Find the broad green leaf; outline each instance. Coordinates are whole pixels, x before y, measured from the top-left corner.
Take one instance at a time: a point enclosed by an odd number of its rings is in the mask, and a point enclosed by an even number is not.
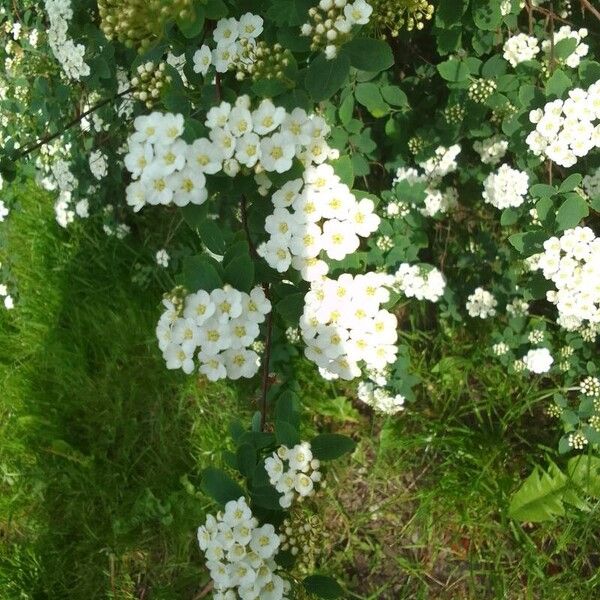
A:
[[[387,85],[389,86],[383,86],[380,91],[383,98],[386,102],[394,106],[405,107],[409,105],[407,96],[402,89],[397,86]]]
[[[324,575],[312,575],[305,578],[302,583],[305,589],[310,593],[320,598],[331,599],[340,598],[343,596],[344,592],[340,585],[332,578]]]
[[[249,443],[244,443],[239,445],[236,451],[236,461],[238,469],[243,476],[247,477],[251,477],[256,467],[257,455],[256,449]]]
[[[372,72],[379,72],[390,68],[394,63],[394,58],[390,46],[383,40],[371,38],[354,38],[343,46],[343,51],[349,58],[351,66],[360,70]]]
[[[239,484],[223,471],[216,468],[211,467],[204,470],[201,475],[201,482],[200,486],[201,490],[212,498],[223,507],[228,501],[236,500],[245,495],[244,491]]]
[[[389,113],[389,106],[384,100],[381,94],[380,87],[373,83],[362,83],[357,85],[355,92],[356,100],[362,105],[366,107],[373,116],[380,117]]]
[[[209,292],[222,286],[222,281],[220,276],[208,257],[201,255],[186,257],[183,262],[182,284],[187,288],[189,292],[195,292],[199,290],[204,290]]]
[[[341,104],[338,112],[340,121],[343,125],[347,125],[352,118],[354,110],[354,98],[352,94],[349,94],[344,100]]]
[[[304,307],[304,293],[295,293],[286,296],[277,303],[275,307],[276,312],[290,325],[297,326]]]
[[[220,256],[224,255],[227,247],[227,243],[224,234],[214,220],[206,218],[196,224],[196,228],[201,239],[205,246],[212,252]]]
[[[346,436],[339,434],[320,434],[311,440],[311,445],[314,456],[321,460],[328,460],[335,459],[349,452],[353,452],[356,446],[355,441]]]
[[[456,25],[460,25],[462,21],[462,17],[468,6],[470,0],[439,0],[436,7],[435,14],[435,25],[443,29]]]
[[[561,231],[572,228],[578,225],[582,219],[588,216],[589,212],[589,208],[587,203],[578,193],[570,193],[565,201],[561,205],[558,210],[556,216],[557,230]]]
[[[547,81],[545,87],[546,96],[561,98],[567,90],[572,87],[572,81],[565,72],[558,68]]]
[[[566,178],[562,183],[559,188],[559,192],[564,193],[572,191],[576,189],[581,183],[583,179],[582,175],[578,173],[575,173]]]
[[[347,55],[342,53],[331,60],[327,60],[322,52],[313,61],[309,66],[306,73],[305,84],[307,90],[315,102],[317,102],[328,99],[340,89],[348,75],[350,67],[350,61]]]
[[[274,419],[279,420],[286,421],[296,427],[298,427],[300,423],[299,402],[298,396],[290,390],[285,390],[277,399],[274,411]]]
[[[570,37],[568,37],[561,40],[556,43],[553,50],[555,59],[565,59],[569,57],[575,50],[578,44],[577,40]]]
[[[352,188],[354,180],[353,164],[351,158],[347,155],[346,155],[330,162],[333,167],[336,174],[340,177],[341,181],[349,187]]]
[[[275,435],[278,444],[287,446],[288,447],[292,447],[300,442],[300,437],[296,428],[290,423],[284,420],[275,420]]]
[[[437,65],[437,70],[444,79],[451,82],[460,82],[465,81],[469,78],[470,71],[467,65],[462,61],[455,59],[450,59]]]
[[[502,16],[499,1],[481,0],[472,0],[472,13],[475,24],[480,30],[494,31],[500,27],[502,23]]]
[[[249,255],[239,255],[232,259],[230,263],[225,266],[225,281],[230,284],[236,289],[248,293],[251,291],[254,284],[255,273],[254,264]]]
[[[178,20],[178,24],[179,28],[185,37],[189,39],[200,35],[203,29],[205,20],[205,11],[203,6],[199,4],[195,4],[193,8],[194,15],[193,18],[184,20]]]

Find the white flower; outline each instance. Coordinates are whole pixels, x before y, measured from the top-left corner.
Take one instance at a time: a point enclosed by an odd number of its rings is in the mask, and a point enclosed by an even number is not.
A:
[[[283,239],[277,238],[272,238],[267,242],[260,245],[257,249],[258,254],[265,259],[270,266],[281,273],[287,271],[291,264],[291,255],[286,240]]]
[[[540,50],[539,44],[537,39],[524,33],[520,33],[507,39],[503,47],[503,56],[514,68],[518,64],[525,61],[532,60],[536,57]]]
[[[333,219],[325,222],[323,228],[323,248],[331,259],[336,260],[341,260],[358,249],[360,241],[358,237],[347,223]]]
[[[0,222],[4,222],[5,218],[9,213],[9,211],[2,200],[0,200]]]
[[[193,68],[194,72],[202,74],[204,76],[207,72],[212,62],[212,54],[210,48],[206,45],[202,45],[200,49],[196,51],[193,57]]]
[[[526,369],[533,373],[540,374],[548,372],[553,364],[554,360],[547,348],[537,348],[529,351],[522,359]]]
[[[261,159],[261,149],[259,136],[253,132],[248,132],[238,139],[236,143],[235,158],[242,164],[250,168],[254,166]]]
[[[215,381],[226,378],[227,374],[223,356],[222,354],[216,355],[211,355],[204,352],[199,352],[198,357],[200,363],[199,372],[206,376],[209,381]]]
[[[369,22],[369,18],[373,10],[372,6],[364,0],[356,0],[352,3],[348,3],[344,8],[344,14],[346,18],[351,24],[364,25]]]
[[[234,18],[223,18],[218,21],[213,33],[213,38],[218,47],[226,47],[236,41],[239,35],[239,26],[238,21]]]
[[[260,151],[261,149],[261,161],[263,168],[267,171],[275,171],[282,174],[291,168],[293,159],[295,154],[295,145],[293,139],[289,133],[275,133],[269,138],[264,138],[261,142]]]
[[[184,313],[184,318],[193,318],[198,326],[202,326],[214,313],[216,308],[214,303],[211,299],[210,294],[203,290],[199,290],[198,292],[188,295],[186,299]]]
[[[484,184],[483,198],[485,202],[490,204],[499,209],[504,209],[510,207],[518,207],[525,201],[525,197],[528,192],[529,182],[529,178],[526,172],[520,171],[513,169],[508,164],[503,164],[496,172],[491,174],[485,179]]]
[[[267,99],[262,100],[257,110],[252,113],[252,120],[255,132],[260,135],[265,135],[275,130],[278,126],[282,124],[286,114],[285,110],[281,107],[275,107],[271,100]]]
[[[6,295],[3,302],[4,304],[5,309],[10,310],[14,309],[14,301],[11,295]]]
[[[192,145],[188,147],[186,157],[189,164],[203,173],[208,174],[214,174],[221,170],[224,157],[218,146],[214,144],[209,140],[204,137],[194,141]]]
[[[485,319],[489,317],[495,316],[496,312],[497,301],[491,293],[479,287],[467,298],[466,308],[470,316]]]
[[[97,180],[101,180],[107,175],[108,169],[108,161],[106,155],[101,152],[100,150],[96,150],[90,154],[89,160],[89,164],[90,170],[92,174]]]
[[[247,39],[256,39],[263,32],[263,18],[248,12],[240,17],[238,29],[239,31],[239,37]]]
[[[166,365],[168,369],[182,369],[187,374],[191,374],[194,370],[193,354],[185,351],[180,344],[170,343],[163,352],[163,355],[166,361]]]
[[[208,194],[206,187],[206,179],[203,172],[193,167],[187,167],[180,172],[175,173],[169,177],[168,182],[169,188],[173,190],[172,200],[178,206],[185,206],[191,203],[193,204],[200,205],[206,201]]]
[[[157,251],[155,258],[157,265],[158,265],[165,268],[168,267],[170,261],[170,257],[168,253],[165,249],[160,249],[162,250]]]

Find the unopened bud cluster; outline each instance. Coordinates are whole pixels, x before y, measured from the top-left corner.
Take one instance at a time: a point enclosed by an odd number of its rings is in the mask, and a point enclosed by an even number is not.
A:
[[[157,102],[165,85],[171,81],[171,76],[166,73],[166,63],[163,62],[158,65],[152,62],[148,62],[137,67],[137,74],[132,78],[131,83],[134,88],[133,95],[134,98],[144,103],[148,109],[151,109]]]
[[[192,0],[98,0],[98,7],[101,20],[101,29],[108,39],[115,39],[129,47],[144,50],[156,39],[160,37],[165,23],[170,19],[178,19],[184,21],[192,17]]]
[[[417,155],[424,151],[426,145],[425,141],[422,137],[418,136],[412,136],[408,141],[408,148],[411,153],[416,156]]]
[[[314,571],[318,559],[321,552],[322,543],[322,525],[321,521],[317,515],[312,515],[308,516],[302,511],[294,511],[289,517],[285,519],[279,529],[280,547],[282,551],[289,551],[296,559],[294,567],[301,574],[305,574]]]
[[[469,99],[476,103],[482,104],[486,102],[491,95],[496,91],[497,85],[493,80],[485,79],[479,79],[474,81],[469,85],[468,94]]]
[[[434,6],[426,0],[373,0],[372,4],[374,9],[372,20],[376,28],[389,31],[389,34],[393,37],[397,37],[402,29],[409,31],[416,29],[421,30],[425,27],[425,22],[431,20],[434,13]]]
[[[310,21],[302,25],[300,34],[311,38],[311,51],[323,50],[327,59],[332,59],[337,55],[339,47],[351,39],[351,31],[354,25],[364,25],[368,23],[373,10],[372,6],[364,0],[356,0],[352,3],[345,0],[320,0],[317,6],[310,8],[309,13]]]
[[[447,123],[451,125],[456,124],[460,124],[463,120],[466,114],[466,110],[464,106],[460,104],[453,104],[446,107],[443,113],[444,118]]]
[[[243,38],[240,42],[241,50],[240,48],[238,59],[235,63],[237,70],[236,77],[239,81],[250,77],[254,81],[265,79],[271,80],[275,79],[280,80],[284,79],[284,70],[289,66],[292,55],[290,51],[284,48],[278,43],[271,46],[266,42],[262,40],[258,42],[251,41]]]

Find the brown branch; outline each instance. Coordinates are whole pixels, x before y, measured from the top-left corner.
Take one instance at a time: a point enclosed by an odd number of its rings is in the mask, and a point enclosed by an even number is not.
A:
[[[47,136],[38,142],[27,148],[17,155],[17,159],[23,158],[32,152],[47,144],[61,136],[74,126],[81,122],[84,118],[93,113],[100,108],[132,92],[134,88],[130,88],[110,98],[105,99],[83,113],[79,114],[73,119],[60,131],[54,134]]]
[[[213,589],[214,585],[215,584],[211,581],[191,600],[199,600],[206,597]]]
[[[580,0],[580,3],[582,7],[582,11],[585,13],[586,9],[587,10],[592,14],[599,20],[600,20],[600,11],[593,6],[590,2],[589,0]]]

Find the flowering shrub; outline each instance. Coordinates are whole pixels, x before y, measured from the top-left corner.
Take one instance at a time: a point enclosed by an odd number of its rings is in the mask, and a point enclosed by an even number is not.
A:
[[[600,205],[600,68],[597,39],[600,13],[586,0],[576,12],[569,2],[456,0],[425,1],[307,0],[171,0],[162,2],[46,0],[43,4],[22,2],[25,11],[13,14],[3,9],[5,75],[0,82],[1,170],[7,183],[0,205],[0,222],[14,210],[10,188],[28,176],[56,194],[56,222],[67,229],[86,219],[99,220],[108,236],[151,235],[147,215],[174,221],[169,237],[150,250],[148,272],[167,270],[175,286],[165,296],[156,334],[168,368],[213,380],[257,377],[257,411],[250,427],[234,426],[235,451],[226,461],[245,481],[245,489],[222,470],[206,470],[203,487],[225,510],[208,521],[199,538],[219,598],[283,598],[301,581],[279,575],[277,527],[287,519],[295,498],[313,497],[314,484],[321,481],[320,463],[354,448],[350,438],[328,433],[303,443],[292,361],[303,353],[319,378],[354,381],[357,396],[377,413],[396,416],[414,402],[416,385],[400,333],[423,299],[432,303],[439,328],[467,327],[511,376],[527,377],[544,388],[548,414],[562,421],[561,453],[599,447],[600,433],[596,354],[600,323],[600,247],[597,236]],[[329,598],[343,593],[334,581],[317,574],[302,579],[305,590]],[[6,308],[13,308],[13,286],[9,254],[3,261],[0,295]]]

